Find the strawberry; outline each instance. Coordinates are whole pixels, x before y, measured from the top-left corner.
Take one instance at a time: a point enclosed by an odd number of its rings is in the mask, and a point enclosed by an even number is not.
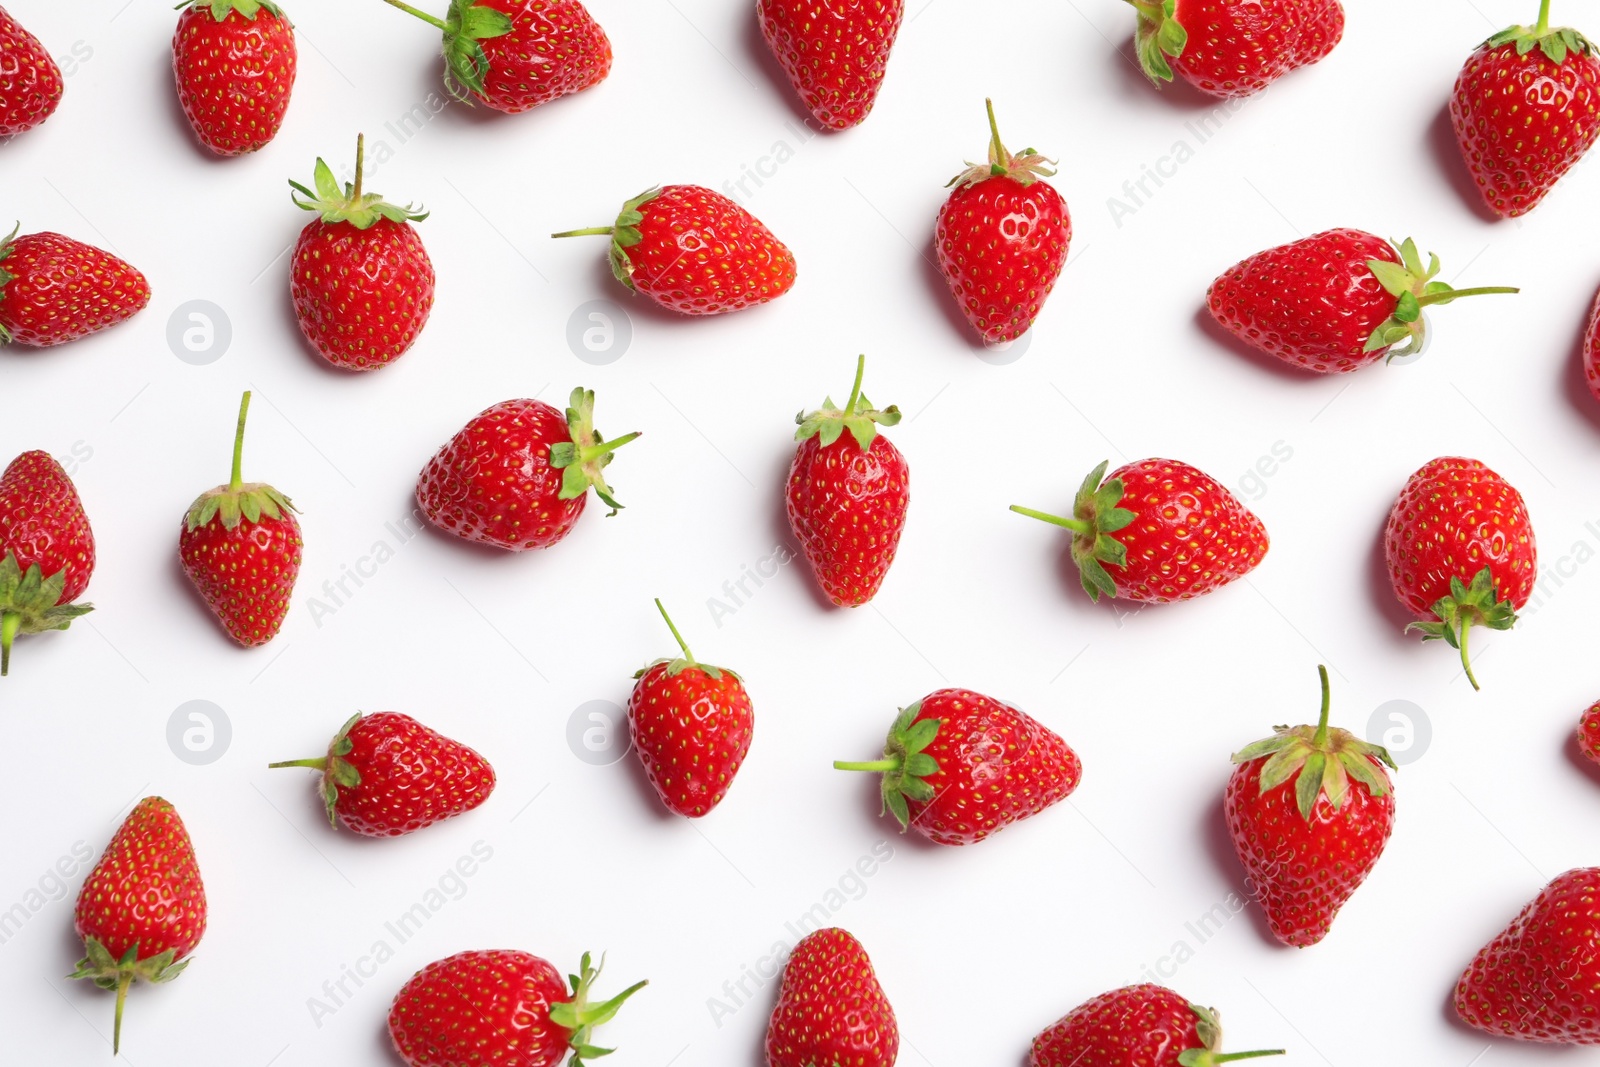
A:
[[[1600,762],[1600,700],[1586,710],[1581,718],[1577,733],[1579,748],[1582,754],[1591,761]]]
[[[58,106],[64,91],[64,82],[60,69],[41,42],[4,10],[0,8],[0,77],[0,137],[8,138],[27,131],[48,119]]]
[[[1470,296],[1518,292],[1506,287],[1455,289],[1436,279],[1441,263],[1434,255],[1425,269],[1414,241],[1407,239],[1398,246],[1360,230],[1337,228],[1248,257],[1215,280],[1206,294],[1209,311],[1217,322],[1244,343],[1303,369],[1321,373],[1350,372],[1386,356],[1390,359],[1422,350],[1427,340],[1427,323],[1422,309]]]
[[[607,78],[614,58],[608,37],[579,0],[451,0],[446,19],[439,19],[399,0],[386,1],[442,31],[446,89],[453,97],[466,103],[481,102],[502,113],[520,113],[556,98],[592,87]]]
[[[558,970],[548,961],[519,950],[467,951],[433,963],[416,973],[395,996],[387,1022],[394,1049],[409,1067],[557,1067],[571,1052],[571,1067],[614,1051],[592,1046],[592,1031],[612,1019],[628,998],[649,983],[641,981],[614,998],[598,1004],[588,1003],[589,991],[604,965],[592,967],[590,954],[583,954],[579,975],[570,976],[570,993]]]
[[[899,1047],[899,1032],[893,1009],[884,993],[865,950],[853,936],[840,928],[825,928],[809,934],[795,946],[784,968],[777,1003],[770,1020],[765,1043],[767,1067],[843,1067],[894,1067]]]
[[[861,390],[865,356],[860,356],[850,399],[842,411],[827,397],[822,409],[798,416],[797,447],[788,475],[786,505],[789,524],[826,595],[838,607],[858,607],[870,601],[877,593],[893,561],[905,523],[909,502],[909,466],[899,451],[876,427],[897,425],[901,416],[896,406],[876,411]]]
[[[504,401],[480,413],[435,454],[420,475],[415,497],[422,511],[436,527],[464,539],[513,551],[551,547],[570,533],[584,509],[591,486],[613,516],[621,509],[602,473],[616,449],[641,436],[637,431],[606,442],[593,426],[594,391],[574,388],[566,412],[532,398]]]
[[[763,36],[798,95],[815,118],[828,128],[843,130],[861,124],[871,110],[881,88],[891,52],[904,18],[904,0],[851,0],[847,4],[825,0],[757,0],[757,13]]]
[[[753,707],[741,677],[735,671],[697,662],[660,601],[655,604],[682,650],[682,657],[658,659],[639,672],[628,705],[630,734],[649,781],[669,810],[689,818],[703,817],[720,804],[748,754],[754,727]]]
[[[1558,876],[1498,935],[1479,952],[1456,986],[1453,1006],[1465,1023],[1493,1035],[1546,1044],[1600,1045],[1600,959],[1594,951],[1600,935],[1600,868],[1579,868]]]
[[[1136,48],[1142,68],[1153,83],[1172,82],[1175,73],[1203,92],[1221,99],[1251,96],[1291,70],[1318,62],[1332,51],[1342,37],[1345,15],[1339,0],[1127,0],[1138,12]]]
[[[11,342],[36,347],[47,347],[79,339],[129,319],[148,304],[152,292],[140,271],[110,253],[55,233],[44,232],[18,236],[18,228],[0,242],[0,344]]]
[[[1479,461],[1445,456],[1428,462],[1409,478],[1388,517],[1385,533],[1385,555],[1395,596],[1420,620],[1407,626],[1422,633],[1424,641],[1441,639],[1458,651],[1468,679],[1478,689],[1467,650],[1470,627],[1480,624],[1494,630],[1511,630],[1532,593],[1537,576],[1536,540],[1524,500],[1515,488]]]
[[[1498,216],[1519,217],[1536,207],[1561,177],[1578,162],[1600,136],[1600,59],[1590,41],[1574,29],[1550,27],[1550,0],[1542,0],[1536,26],[1512,26],[1492,36],[1471,55],[1457,79],[1450,103],[1450,114],[1462,155],[1488,207]]]
[[[472,810],[487,800],[497,781],[490,763],[472,749],[441,735],[408,716],[397,712],[381,712],[349,718],[329,745],[326,757],[271,763],[268,768],[305,767],[323,772],[319,786],[331,826],[343,825],[357,834],[372,837],[397,837]]]
[[[760,221],[728,197],[699,186],[674,185],[653,188],[626,202],[613,226],[588,228],[553,234],[554,239],[579,236],[611,236],[610,261],[614,276],[631,291],[641,292],[662,306],[684,315],[715,315],[761,305],[786,293],[794,285],[797,267],[793,254]]]
[[[287,111],[296,75],[297,52],[293,28],[279,6],[271,0],[186,0],[173,40],[173,67],[179,101],[200,143],[219,156],[236,156],[259,150],[276,137]]]
[[[1598,296],[1592,308],[1584,339],[1582,354],[1585,375],[1589,390],[1600,401],[1600,296]]]
[[[1329,725],[1330,693],[1327,669],[1319,666],[1322,694],[1321,714],[1317,726],[1276,727],[1274,736],[1247,746],[1231,758],[1236,765],[1225,792],[1225,812],[1232,839],[1253,894],[1260,900],[1274,936],[1285,945],[1304,948],[1325,939],[1337,912],[1369,875],[1392,834],[1396,803],[1385,767],[1396,768],[1387,750]]]
[[[991,133],[988,164],[973,164],[949,183],[955,188],[938,214],[935,239],[940,269],[967,319],[989,345],[1014,340],[1030,330],[1066,263],[1072,230],[1068,207],[1059,193],[1041,178],[1052,176],[1051,161],[1029,148],[1014,157],[1001,142],[991,101],[986,101]]]
[[[1027,1067],[1209,1067],[1233,1061],[1285,1054],[1283,1049],[1226,1054],[1216,1051],[1221,1042],[1221,1027],[1216,1011],[1191,1003],[1171,990],[1148,983],[1103,993],[1076,1008],[1035,1038]]]
[[[1224,486],[1191,465],[1167,459],[1149,459],[1127,464],[1105,477],[1107,462],[1094,469],[1079,488],[1071,519],[1013,505],[1010,510],[1073,531],[1071,553],[1085,591],[1097,602],[1102,594],[1140,602],[1163,603],[1185,600],[1207,594],[1256,569],[1270,548],[1268,535],[1260,520]]]
[[[171,981],[181,974],[207,928],[207,901],[192,843],[182,821],[171,803],[159,797],[146,797],[137,804],[118,829],[82,887],[75,908],[75,931],[84,943],[85,955],[70,978],[91,980],[99,988],[115,991],[114,1053],[120,1049],[120,1031],[126,994],[136,979],[156,984]]]
[[[835,769],[882,773],[882,801],[904,830],[912,828],[937,844],[957,846],[976,843],[1067,798],[1081,782],[1081,761],[1062,738],[1028,715],[1006,703],[967,690],[947,689],[934,692],[901,711],[890,732],[880,761],[834,763]]]
[[[301,331],[320,355],[332,365],[355,372],[387,366],[410,349],[426,324],[434,302],[436,273],[412,222],[427,218],[426,212],[385,202],[378,193],[363,193],[364,137],[358,137],[355,179],[341,190],[329,166],[319,157],[314,170],[315,191],[291,180],[296,206],[320,215],[303,229],[294,249],[291,267],[291,293]]]
[[[7,675],[12,644],[18,635],[68,629],[74,619],[92,610],[92,605],[74,603],[85,591],[95,566],[95,543],[90,524],[72,481],[60,464],[45,452],[32,450],[15,458],[0,476],[0,676]]]
[[[180,556],[185,573],[231,637],[243,647],[256,647],[275,638],[286,616],[301,563],[303,541],[292,501],[267,483],[243,483],[241,469],[244,432],[251,393],[243,393],[237,425],[230,482],[201,494],[187,511],[180,536]]]

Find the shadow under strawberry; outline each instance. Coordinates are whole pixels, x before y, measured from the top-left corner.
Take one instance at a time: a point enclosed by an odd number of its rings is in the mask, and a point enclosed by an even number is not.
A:
[[[1440,173],[1472,215],[1484,222],[1495,223],[1502,221],[1489,207],[1466,165],[1463,159],[1450,112],[1450,104],[1447,97],[1428,126],[1424,142]]]
[[[1218,323],[1203,299],[1196,309],[1194,321],[1199,330],[1215,348],[1223,350],[1240,360],[1283,381],[1293,383],[1301,387],[1308,387],[1319,380],[1336,380],[1335,392],[1351,384],[1341,376],[1335,379],[1298,368],[1270,354],[1246,344]]]
[[[1224,880],[1230,892],[1234,893],[1244,904],[1243,912],[1257,935],[1265,944],[1277,947],[1280,943],[1272,931],[1264,909],[1250,893],[1220,798],[1225,790],[1228,776],[1225,768],[1219,768],[1215,789],[1206,794],[1219,797],[1218,803],[1200,805],[1196,839],[1202,842],[1209,860]]]
[[[1367,580],[1368,593],[1379,613],[1389,625],[1399,644],[1416,645],[1406,632],[1406,627],[1417,620],[1396,597],[1389,572],[1386,550],[1386,529],[1381,521],[1376,527],[1371,550],[1368,557]]]
[[[761,26],[757,5],[740,3],[727,7],[741,21],[740,46],[747,64],[759,67],[766,86],[766,95],[777,97],[790,115],[793,122],[810,128],[813,133],[836,132],[816,120],[791,86],[787,74],[766,42]],[[747,66],[738,66],[740,72],[747,71]]]
[[[1571,349],[1559,376],[1565,400],[1595,432],[1600,433],[1600,400],[1591,392],[1587,378],[1585,362],[1585,349],[1589,331],[1588,324],[1591,312],[1586,311],[1577,321],[1578,327]]]

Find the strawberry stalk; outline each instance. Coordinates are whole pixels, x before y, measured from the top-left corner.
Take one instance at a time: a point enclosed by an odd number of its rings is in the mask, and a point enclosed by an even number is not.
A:
[[[598,966],[591,966],[591,954],[586,952],[582,957],[579,975],[568,975],[572,988],[572,998],[568,1001],[551,1005],[549,1013],[550,1021],[572,1033],[569,1043],[574,1052],[569,1067],[583,1067],[583,1060],[606,1056],[615,1050],[595,1047],[590,1043],[593,1029],[611,1020],[628,999],[649,984],[647,980],[638,982],[620,994],[599,1004],[589,1004],[589,990],[604,968],[604,955]]]
[[[609,256],[614,276],[631,290],[635,288],[632,278],[634,266],[627,250],[639,244],[644,239],[639,228],[643,221],[642,207],[662,194],[662,187],[652,188],[625,202],[614,224],[608,227],[590,227],[551,234],[555,239],[588,236],[610,236],[612,240]]]
[[[573,390],[565,413],[572,440],[551,445],[549,456],[549,466],[563,471],[563,483],[557,497],[562,500],[578,499],[592,486],[598,496],[611,510],[608,514],[613,517],[623,507],[615,499],[603,476],[603,468],[611,462],[615,450],[641,436],[641,432],[633,432],[609,441],[605,440],[594,426],[593,413],[595,393],[578,386]]]
[[[1221,1025],[1216,1012],[1212,1009],[1195,1004],[1189,1004],[1190,1009],[1197,1016],[1196,1029],[1204,1047],[1182,1051],[1178,1057],[1179,1067],[1214,1067],[1219,1064],[1249,1059],[1285,1055],[1287,1050],[1259,1050],[1224,1054],[1216,1051],[1222,1037]]]
[[[701,663],[694,658],[686,642],[671,619],[660,599],[656,598],[654,602],[681,650],[682,656],[675,659],[659,659],[634,674],[635,679],[642,677],[657,665],[666,664],[668,677],[672,677],[691,667],[714,680],[720,680],[723,674],[728,674],[737,679],[741,678],[738,673],[729,669]]]
[[[331,743],[326,756],[270,763],[267,769],[296,768],[308,768],[321,772],[323,776],[321,789],[330,826],[337,827],[338,788],[353,789],[359,786],[361,777],[357,768],[345,759],[353,750],[353,743],[348,736],[351,730],[363,717],[359,712],[345,723]]]
[[[1148,78],[1155,84],[1173,81],[1175,75],[1168,58],[1180,58],[1187,47],[1188,32],[1175,16],[1176,0],[1126,0],[1138,13],[1136,36],[1136,50],[1141,67]]]
[[[301,209],[318,213],[325,224],[347,223],[359,230],[368,230],[382,218],[398,223],[424,221],[429,213],[412,205],[401,206],[385,202],[380,195],[364,191],[364,135],[358,134],[354,182],[341,187],[328,164],[320,157],[315,161],[313,189],[291,180],[292,200]]]
[[[0,677],[7,676],[12,645],[17,635],[69,629],[72,620],[93,610],[91,604],[59,603],[65,589],[67,573],[66,568],[46,579],[36,562],[23,571],[14,553],[7,553],[0,561]]]
[[[1114,478],[1101,484],[1110,462],[1102,462],[1084,480],[1075,499],[1072,517],[1059,516],[1016,505],[1010,507],[1011,511],[1069,530],[1074,534],[1071,550],[1073,560],[1079,570],[1081,585],[1096,603],[1102,594],[1113,597],[1117,595],[1115,584],[1105,565],[1126,567],[1126,546],[1110,535],[1132,524],[1136,516],[1132,511],[1119,506],[1125,491],[1123,480]]]
[[[284,511],[297,511],[289,499],[271,486],[261,483],[245,483],[242,478],[242,454],[247,417],[252,393],[248,390],[242,394],[233,449],[230,482],[202,494],[192,505],[185,517],[187,529],[192,532],[218,517],[228,531],[235,529],[243,518],[253,524],[260,522],[263,515],[275,520],[281,518]]]
[[[22,617],[20,613],[8,611],[0,615],[0,677],[7,676],[9,669],[9,661],[11,649],[14,641],[20,630]]]
[[[883,759],[863,762],[834,761],[835,770],[881,774],[883,809],[893,813],[905,833],[911,824],[910,802],[926,803],[934,799],[936,791],[926,779],[940,772],[939,762],[924,751],[937,738],[944,721],[933,718],[917,721],[922,706],[920,701],[902,710],[896,720],[885,743]]]
[[[1387,359],[1391,360],[1420,350],[1425,342],[1427,325],[1421,314],[1425,307],[1448,304],[1458,299],[1483,295],[1514,294],[1521,290],[1511,287],[1483,287],[1456,289],[1441,281],[1435,280],[1441,268],[1439,256],[1430,254],[1429,264],[1424,268],[1416,243],[1409,238],[1397,245],[1402,263],[1376,259],[1367,261],[1367,265],[1384,289],[1398,300],[1390,318],[1374,329],[1363,349],[1369,353],[1389,349]],[[1397,349],[1392,347],[1403,342],[1404,346]]]
[[[896,426],[902,417],[899,409],[894,405],[882,410],[875,409],[862,391],[865,359],[864,354],[859,356],[854,381],[846,404],[841,410],[828,396],[821,409],[797,416],[798,428],[795,435],[796,441],[804,441],[815,435],[823,447],[830,447],[847,429],[863,452],[870,451],[880,426]]]
[[[115,992],[113,1050],[115,1056],[120,1050],[120,1033],[127,994],[136,979],[158,984],[174,980],[187,966],[189,961],[175,962],[176,951],[171,949],[156,956],[142,960],[138,958],[139,943],[135,942],[128,947],[120,959],[114,958],[98,939],[89,937],[84,940],[85,957],[79,961],[69,980],[88,979],[101,989]]]
[[[987,162],[982,164],[969,163],[967,169],[947,183],[947,187],[974,185],[993,177],[1008,177],[1025,187],[1042,178],[1053,176],[1056,172],[1053,168],[1054,161],[1048,159],[1030,147],[1015,155],[1009,152],[1004,145],[998,127],[992,100],[985,99],[991,137]]]
[[[1471,667],[1468,645],[1470,630],[1473,625],[1483,625],[1493,630],[1503,631],[1511,629],[1517,621],[1516,611],[1510,601],[1499,598],[1491,569],[1486,566],[1475,575],[1470,584],[1463,583],[1459,577],[1452,577],[1449,594],[1431,606],[1437,621],[1411,623],[1406,628],[1407,632],[1415,630],[1423,634],[1423,641],[1444,640],[1450,647],[1458,649],[1464,671],[1475,692],[1481,688]]]
[[[514,27],[512,17],[503,12],[480,4],[478,0],[451,0],[446,18],[442,20],[400,0],[385,0],[391,5],[433,26],[443,33],[443,53],[446,63],[446,87],[451,96],[464,103],[471,104],[473,95],[485,95],[485,80],[491,65],[480,41],[510,34]]]

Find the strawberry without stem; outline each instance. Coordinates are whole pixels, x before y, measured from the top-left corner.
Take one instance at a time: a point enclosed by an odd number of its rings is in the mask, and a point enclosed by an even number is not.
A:
[[[1027,1067],[1208,1067],[1233,1061],[1285,1054],[1283,1049],[1226,1054],[1216,1051],[1221,1042],[1221,1027],[1215,1010],[1193,1004],[1171,990],[1150,983],[1119,989],[1100,995],[1074,1009],[1034,1040]]]
[[[1600,763],[1600,700],[1587,709],[1581,717],[1577,732],[1577,736],[1579,748],[1584,757],[1593,762]]]
[[[763,36],[798,95],[817,120],[831,129],[844,130],[862,123],[872,109],[883,82],[891,52],[904,17],[904,0],[856,0],[842,5],[831,0],[758,0],[757,13]]]
[[[1223,98],[1251,96],[1293,69],[1320,61],[1338,44],[1344,30],[1345,14],[1339,0],[1127,0],[1139,12],[1135,46],[1145,74],[1156,84],[1173,81],[1175,72],[1204,93]]]
[[[42,43],[0,7],[0,137],[10,137],[31,129],[49,118],[58,106],[64,91],[64,82],[60,69]]]
[[[269,0],[187,0],[172,42],[174,74],[180,103],[200,143],[218,155],[235,156],[259,150],[277,136],[289,104],[297,68],[297,52],[293,29],[280,7]]]
[[[8,674],[11,649],[17,635],[67,629],[74,619],[93,610],[91,605],[74,603],[85,591],[95,566],[95,543],[90,524],[72,481],[57,461],[40,450],[22,454],[9,464],[0,479],[0,677]]]
[[[893,1067],[898,1055],[899,1033],[893,1009],[884,993],[865,950],[855,938],[843,929],[829,928],[812,932],[795,946],[784,969],[776,1006],[770,1020],[765,1043],[767,1067],[843,1067]]]
[[[0,242],[0,344],[12,342],[42,348],[80,339],[130,318],[148,304],[151,295],[148,283],[138,270],[110,253],[56,233],[46,232],[18,236],[18,228]]]

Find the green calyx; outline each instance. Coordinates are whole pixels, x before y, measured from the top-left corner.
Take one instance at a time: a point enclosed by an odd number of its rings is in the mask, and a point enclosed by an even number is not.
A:
[[[797,415],[796,442],[817,437],[822,448],[830,447],[847,429],[863,452],[870,450],[878,432],[878,426],[895,426],[901,421],[901,413],[895,405],[882,410],[875,409],[861,390],[865,359],[864,354],[859,356],[854,382],[846,405],[841,409],[827,396],[821,409]]]
[[[634,678],[640,678],[657,666],[666,665],[668,677],[675,677],[687,669],[693,668],[713,680],[720,680],[725,673],[737,680],[743,681],[737,672],[697,661],[665,609],[659,597],[654,602],[681,650],[682,656],[675,658],[662,658],[654,661],[635,673]]]
[[[1570,54],[1586,56],[1594,53],[1594,47],[1589,40],[1576,30],[1569,27],[1550,27],[1549,22],[1550,0],[1542,0],[1538,22],[1532,27],[1521,25],[1509,27],[1489,38],[1484,47],[1495,48],[1513,44],[1519,56],[1526,56],[1537,48],[1552,62],[1559,65],[1564,63]]]
[[[172,981],[185,969],[189,961],[175,962],[175,950],[170,950],[148,959],[138,960],[138,942],[131,945],[120,959],[114,958],[99,940],[89,936],[84,943],[86,955],[78,963],[69,980],[88,979],[101,989],[116,992],[113,1047],[115,1055],[120,1049],[120,1032],[127,991],[137,979],[156,984]]]
[[[1436,279],[1441,267],[1439,257],[1431,253],[1429,264],[1424,268],[1416,243],[1409,238],[1396,245],[1403,263],[1374,259],[1366,264],[1386,291],[1397,298],[1397,305],[1391,317],[1377,327],[1367,340],[1363,351],[1370,353],[1388,349],[1388,360],[1420,350],[1426,340],[1426,322],[1422,317],[1422,308],[1434,305],[1445,305],[1459,298],[1482,295],[1518,293],[1520,289],[1507,287],[1484,287],[1458,290]],[[1393,348],[1403,342],[1403,347]]]
[[[614,498],[603,476],[603,468],[611,462],[613,451],[642,435],[638,431],[606,442],[595,428],[593,420],[594,392],[578,386],[572,393],[565,413],[572,440],[551,445],[549,460],[550,466],[563,471],[563,485],[558,495],[561,500],[578,499],[592,486],[598,496],[611,510],[607,515],[614,516],[623,507]]]
[[[591,966],[591,954],[585,953],[582,958],[579,975],[568,975],[572,989],[571,1000],[550,1005],[549,1016],[552,1022],[571,1032],[570,1046],[574,1052],[569,1067],[582,1067],[585,1060],[598,1058],[611,1054],[614,1050],[591,1045],[593,1030],[614,1018],[621,1006],[638,991],[648,985],[648,981],[638,982],[617,996],[598,1004],[589,1004],[589,991],[604,968],[604,955],[599,966]]]
[[[1475,691],[1481,688],[1472,670],[1468,648],[1469,631],[1473,625],[1482,625],[1492,630],[1503,631],[1512,629],[1518,619],[1511,601],[1499,598],[1491,569],[1486,566],[1475,575],[1469,584],[1463,583],[1459,577],[1451,577],[1450,594],[1439,599],[1432,607],[1437,621],[1411,623],[1406,627],[1407,632],[1414,630],[1423,634],[1423,641],[1444,640],[1449,646],[1458,650],[1465,673]]]
[[[1392,769],[1398,769],[1386,748],[1365,741],[1343,729],[1329,729],[1330,688],[1326,667],[1318,666],[1323,701],[1317,726],[1276,726],[1274,736],[1248,746],[1232,756],[1235,765],[1265,758],[1259,777],[1261,795],[1267,793],[1294,779],[1297,810],[1308,822],[1312,820],[1318,799],[1325,796],[1334,810],[1339,812],[1349,794],[1351,777],[1365,785],[1373,797],[1385,795],[1391,788],[1386,777],[1367,757],[1374,757]]]
[[[1125,491],[1124,482],[1116,477],[1101,484],[1110,463],[1102,462],[1084,480],[1075,499],[1072,518],[1057,516],[1016,505],[1011,505],[1011,511],[1067,529],[1074,534],[1071,549],[1073,561],[1078,568],[1082,585],[1093,601],[1097,602],[1102,594],[1112,597],[1117,595],[1115,584],[1105,565],[1126,566],[1126,546],[1110,535],[1134,522],[1135,513],[1119,506]]]
[[[552,234],[553,239],[583,236],[610,236],[612,240],[609,252],[609,260],[615,277],[632,291],[635,287],[632,277],[634,266],[627,250],[640,243],[643,239],[640,227],[643,221],[642,206],[659,197],[663,191],[661,187],[653,187],[625,203],[613,226],[584,228]]]
[[[291,180],[293,202],[302,209],[319,213],[324,223],[348,223],[359,230],[366,230],[383,218],[397,223],[421,221],[428,217],[428,212],[412,206],[401,207],[384,201],[380,194],[363,192],[364,135],[358,135],[355,180],[340,187],[330,167],[319,156],[314,169],[314,190]]]
[[[43,576],[40,566],[35,563],[23,569],[14,553],[8,553],[0,563],[0,678],[8,674],[11,648],[18,635],[68,629],[73,620],[93,610],[92,604],[58,604],[64,591],[67,575],[65,569],[48,578]]]
[[[359,712],[344,723],[330,745],[326,757],[276,762],[268,765],[269,770],[295,767],[319,770],[323,776],[321,789],[330,826],[337,828],[337,805],[339,788],[353,789],[359,786],[361,779],[358,769],[345,758],[352,752],[354,746],[348,734],[363,717]]]
[[[1188,37],[1187,29],[1175,18],[1176,0],[1126,0],[1139,13],[1136,34],[1136,50],[1142,70],[1153,83],[1171,82],[1174,78],[1174,72],[1168,58],[1179,58],[1186,48]]]
[[[284,513],[297,510],[289,499],[271,486],[263,483],[243,483],[241,475],[243,441],[251,393],[246,391],[242,398],[237,425],[230,482],[202,494],[191,506],[185,517],[186,530],[192,532],[219,517],[226,530],[234,530],[243,518],[253,524],[261,521],[262,515],[274,520],[280,519]]]
[[[1221,1043],[1222,1033],[1220,1022],[1214,1009],[1190,1003],[1190,1008],[1197,1017],[1196,1027],[1203,1047],[1181,1051],[1178,1057],[1179,1067],[1211,1067],[1215,1065],[1248,1059],[1284,1055],[1286,1050],[1264,1050],[1225,1054],[1217,1051]]]
[[[445,84],[450,96],[464,103],[471,104],[473,95],[485,95],[485,79],[491,67],[481,41],[503,36],[512,32],[514,24],[510,15],[482,4],[480,0],[452,0],[445,19],[440,19],[400,0],[385,0],[392,5],[428,23],[443,33],[443,53],[446,67]]]
[[[253,21],[262,9],[274,17],[283,18],[283,11],[273,0],[186,0],[178,5],[178,9],[195,9],[208,10],[216,22],[224,22],[230,13],[236,12],[246,19]]]
[[[987,163],[980,164],[968,163],[967,169],[950,181],[947,186],[967,187],[995,177],[1008,177],[1026,187],[1043,178],[1054,176],[1054,161],[1045,157],[1032,148],[1025,149],[1015,156],[1006,149],[1000,137],[992,101],[985,99],[991,135]]]
[[[881,760],[865,762],[835,761],[834,768],[839,770],[882,774],[881,787],[884,810],[892,812],[904,832],[910,828],[909,802],[926,803],[935,797],[935,790],[926,779],[939,772],[940,764],[924,750],[936,739],[943,724],[939,719],[916,720],[920,710],[920,701],[902,710],[890,731]]]

